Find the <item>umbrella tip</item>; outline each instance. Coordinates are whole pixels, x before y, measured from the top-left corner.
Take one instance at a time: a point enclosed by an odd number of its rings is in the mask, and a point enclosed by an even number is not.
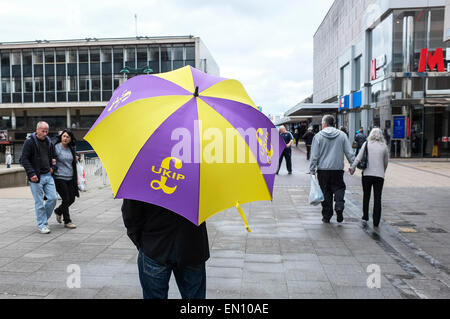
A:
[[[194,93],[194,97],[198,97],[199,96],[198,89],[199,91],[199,87],[197,85]]]

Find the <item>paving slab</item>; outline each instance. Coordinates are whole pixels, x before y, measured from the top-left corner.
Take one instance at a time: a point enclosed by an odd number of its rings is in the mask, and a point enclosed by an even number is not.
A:
[[[360,171],[354,176],[344,174],[347,185],[345,219],[341,225],[337,223],[334,216],[330,225],[321,223],[321,206],[308,206],[309,175],[305,174],[308,164],[301,146],[293,151],[294,175],[288,175],[283,166],[275,181],[273,201],[250,203],[243,205],[252,233],[247,233],[240,217],[235,208],[231,208],[207,220],[211,259],[207,263],[207,298],[258,298],[323,299],[350,298],[385,299],[450,298],[450,256],[448,249],[450,242],[450,218],[448,214],[450,183],[450,173],[450,163],[420,163],[392,161],[388,169],[383,196],[382,222],[379,229],[374,229],[370,223],[366,227],[360,221],[362,196]],[[131,299],[142,298],[136,263],[137,251],[126,235],[120,210],[121,200],[113,199],[110,188],[99,183],[91,183],[96,186],[81,194],[71,208],[72,220],[79,226],[73,230],[66,229],[52,217],[49,222],[52,233],[45,235],[37,232],[33,202],[29,188],[0,189],[0,299],[34,298],[67,299],[89,298],[102,299]],[[380,269],[381,288],[370,289],[366,283],[371,273],[367,271],[369,265],[377,265]],[[72,274],[67,268],[74,265],[80,266],[81,288],[68,288],[67,281]],[[169,298],[180,298],[173,275],[169,285]],[[417,232],[401,233],[398,225],[409,225]],[[419,188],[415,180],[425,181]]]

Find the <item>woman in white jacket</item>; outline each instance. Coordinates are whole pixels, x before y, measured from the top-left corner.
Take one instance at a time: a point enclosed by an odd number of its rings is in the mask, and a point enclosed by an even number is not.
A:
[[[353,175],[358,164],[360,163],[364,156],[366,146],[368,153],[367,166],[362,173],[363,199],[363,214],[362,219],[367,222],[369,219],[369,205],[372,187],[374,190],[374,198],[373,223],[374,227],[378,227],[381,219],[381,200],[386,168],[388,167],[389,154],[386,142],[380,129],[378,128],[373,128],[367,140],[363,145],[355,160],[349,169],[351,174]]]

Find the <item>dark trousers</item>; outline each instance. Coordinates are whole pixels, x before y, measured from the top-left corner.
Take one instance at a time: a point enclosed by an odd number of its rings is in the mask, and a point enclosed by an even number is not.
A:
[[[306,145],[307,155],[307,160],[310,160],[311,150],[311,145]]]
[[[324,196],[324,201],[320,204],[322,204],[322,214],[324,218],[329,220],[333,215],[333,195],[334,197],[335,205],[334,210],[341,212],[344,210],[345,199],[344,201],[346,187],[343,176],[344,176],[344,171],[340,170],[317,170],[318,181]]]
[[[363,198],[363,219],[369,220],[369,205],[371,194],[372,186],[374,191],[374,199],[373,218],[373,222],[374,226],[378,226],[380,222],[381,216],[381,207],[382,191],[384,182],[384,178],[373,176],[362,176]]]
[[[147,256],[141,251],[139,251],[138,260],[138,265],[139,277],[143,293],[143,299],[168,299],[169,281],[173,270],[178,288],[183,299],[206,299],[206,272],[204,263],[196,266],[189,266],[179,267],[172,261],[175,259],[173,252],[170,258],[171,260],[168,265],[163,265]]]
[[[292,173],[292,162],[291,158],[292,152],[291,148],[286,148],[281,155],[279,161],[278,169],[277,170],[277,174],[279,171],[283,160],[283,156],[286,160],[286,167],[289,173]]]
[[[63,215],[64,223],[67,224],[71,222],[69,211],[69,206],[75,202],[75,196],[73,186],[73,180],[67,181],[59,179],[55,179],[55,183],[56,189],[58,193],[61,197],[62,201],[61,205],[54,210],[57,215]]]

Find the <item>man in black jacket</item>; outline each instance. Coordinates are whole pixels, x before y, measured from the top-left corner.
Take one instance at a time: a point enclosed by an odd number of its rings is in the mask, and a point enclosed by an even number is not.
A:
[[[193,224],[182,216],[162,207],[136,200],[124,199],[122,206],[122,214],[124,223],[127,230],[127,234],[139,251],[138,260],[139,277],[144,299],[167,299],[170,277],[173,270],[182,299],[206,299],[206,276],[205,263],[209,258],[209,248],[207,231],[205,222],[198,226]]]
[[[312,127],[309,127],[305,134],[302,137],[302,139],[304,139],[307,151],[307,160],[310,160],[311,148],[312,142],[315,135],[315,134]]]
[[[38,228],[41,233],[46,234],[50,233],[48,226],[48,221],[56,204],[57,198],[55,184],[52,175],[56,163],[54,147],[48,136],[49,125],[42,121],[37,124],[36,132],[29,137],[25,142],[22,150],[22,154],[20,160],[20,164],[24,167],[30,183],[30,187],[35,203],[35,208]],[[44,204],[44,195],[48,199]]]
[[[365,142],[367,138],[365,134],[364,133],[364,129],[361,127],[357,133],[355,137],[355,142],[356,140],[357,144],[358,147],[356,151],[356,155],[354,156],[357,156],[362,146]]]

